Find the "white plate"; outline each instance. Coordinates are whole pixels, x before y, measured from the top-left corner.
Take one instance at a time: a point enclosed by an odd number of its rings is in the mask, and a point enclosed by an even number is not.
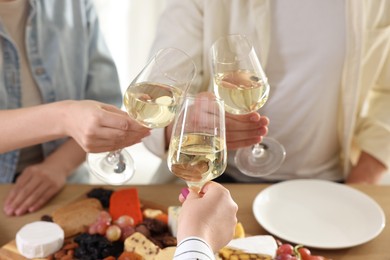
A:
[[[309,247],[325,249],[337,249],[350,247],[362,244],[378,236],[385,226],[385,216],[383,210],[375,201],[365,194],[349,186],[332,182],[319,180],[291,180],[272,185],[265,189],[257,195],[253,203],[253,212],[259,224],[270,233],[284,240],[297,244],[302,244]]]

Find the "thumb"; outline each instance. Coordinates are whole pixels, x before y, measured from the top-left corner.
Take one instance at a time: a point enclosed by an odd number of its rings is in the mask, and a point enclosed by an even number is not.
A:
[[[115,106],[110,104],[100,103],[100,108],[108,112],[119,114],[125,115],[129,115],[126,112]]]
[[[186,200],[191,200],[200,198],[200,196],[198,192],[198,189],[191,188],[187,189],[189,190],[189,193],[187,195]]]
[[[199,193],[203,195],[207,193],[208,192],[212,192],[217,189],[218,189],[220,185],[221,186],[220,184],[212,181],[210,181],[205,184],[204,185]]]

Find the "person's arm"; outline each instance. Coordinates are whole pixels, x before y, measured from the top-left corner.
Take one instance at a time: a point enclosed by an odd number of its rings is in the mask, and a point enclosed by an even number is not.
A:
[[[61,138],[65,136],[65,128],[63,120],[58,120],[62,114],[60,109],[64,107],[64,103],[61,102],[55,103],[25,108],[9,110],[0,110],[0,121],[5,122],[0,129],[0,154],[8,151],[41,143],[51,140]]]
[[[183,252],[187,252],[189,246],[194,246],[193,250],[203,248],[200,254],[209,255],[210,248],[213,253],[217,252],[230,241],[233,237],[237,220],[236,215],[238,207],[232,198],[229,191],[220,184],[213,182],[209,182],[202,188],[200,195],[191,189],[185,199],[182,194],[178,199],[183,202],[179,215],[177,231],[177,237],[178,245],[184,244],[176,250],[176,256]],[[189,255],[195,252],[188,252]]]
[[[85,153],[82,149],[73,139],[69,139],[42,162],[38,164],[28,166],[23,171],[18,178],[14,186],[10,191],[4,203],[4,210],[7,215],[22,215],[28,212],[33,212],[39,209],[44,205],[63,188],[66,183],[67,179],[72,173],[85,159]]]
[[[365,95],[359,98],[365,101],[364,108],[364,112],[360,111],[357,120],[357,124],[354,137],[354,144],[358,147],[360,154],[358,160],[347,177],[347,183],[378,183],[385,171],[390,169],[390,77],[390,51],[383,52],[380,59],[368,59],[368,63],[364,67],[366,75],[375,75],[375,82],[369,83],[372,84],[369,90],[363,89],[359,91]],[[376,28],[379,30],[382,28]]]
[[[0,111],[0,122],[8,122],[0,127],[0,153],[33,145],[68,136],[72,136],[84,150],[90,152],[100,152],[118,149],[140,142],[142,138],[148,135],[150,130],[140,125],[129,117],[127,114],[114,106],[94,101],[73,101],[69,100],[31,107],[11,110],[4,110]]]
[[[352,167],[351,171],[347,178],[346,183],[352,184],[355,183],[371,184],[375,184],[379,183],[381,179],[387,170],[386,166],[378,160],[366,152],[362,152],[356,165]]]

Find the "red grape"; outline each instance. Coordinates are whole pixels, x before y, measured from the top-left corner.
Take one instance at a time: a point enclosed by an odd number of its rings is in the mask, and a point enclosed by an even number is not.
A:
[[[88,231],[88,233],[92,235],[97,233],[97,227],[96,223],[94,223],[90,225]]]
[[[277,255],[286,254],[293,255],[294,253],[294,249],[292,245],[287,243],[285,244],[283,244],[279,246],[276,253]]]
[[[97,233],[101,235],[105,235],[106,233],[106,229],[107,231],[108,225],[106,223],[102,223],[100,222],[96,224],[97,228],[96,226]]]
[[[121,228],[121,234],[122,232],[121,239],[123,241],[130,236],[135,232],[135,228],[131,226],[129,226]]]
[[[110,214],[106,211],[102,210],[104,211],[101,211],[98,217],[98,220],[96,221],[106,223],[108,225],[110,225],[112,220],[112,218]]]
[[[297,257],[294,256],[290,254],[288,254],[282,253],[284,254],[280,254],[276,256],[276,260],[297,260]]]

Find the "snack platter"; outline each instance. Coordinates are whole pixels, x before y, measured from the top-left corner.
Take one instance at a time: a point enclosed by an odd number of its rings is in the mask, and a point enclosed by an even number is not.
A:
[[[41,216],[41,219],[33,223],[28,223],[16,234],[16,238],[0,248],[0,260],[75,260],[80,259],[127,260],[131,259],[140,260],[159,260],[172,259],[176,248],[176,225],[180,207],[176,206],[165,208],[156,203],[139,199],[136,188],[126,188],[118,190],[109,190],[102,188],[93,188],[88,193],[65,206],[54,210],[50,215]],[[284,244],[269,235],[257,236],[248,236],[245,232],[243,224],[238,221],[233,240],[216,254],[216,260],[235,259],[254,259],[267,260],[282,259],[279,254],[286,254],[297,255],[301,249],[307,249],[300,245],[294,247],[289,244]],[[30,245],[22,239],[23,229],[31,224],[35,224],[57,224],[63,232],[63,238],[60,246],[49,254],[45,252],[45,257],[26,257],[26,250],[23,250]],[[295,259],[305,260],[309,258],[297,256]],[[301,251],[305,253],[310,257],[310,251]],[[39,243],[47,238],[40,237]],[[40,226],[38,228],[45,229]],[[320,258],[324,260],[330,259]]]
[[[57,223],[64,229],[64,247],[72,248],[72,241],[78,236],[83,233],[89,234],[88,227],[95,222],[99,217],[100,212],[109,212],[108,206],[110,197],[113,197],[114,190],[108,190],[100,188],[95,188],[90,192],[65,206],[55,210],[52,214],[43,216],[36,222],[47,221]],[[136,189],[132,188],[130,189],[124,189],[117,193],[117,201],[121,201],[123,200],[122,196],[131,197],[127,199],[127,203],[120,202],[119,211],[114,208],[112,214],[122,214],[121,209],[131,207],[132,211],[135,207],[139,207],[140,212],[149,212],[149,214],[160,214],[166,217],[163,221],[167,221],[167,209],[156,203],[139,199]],[[23,256],[18,249],[16,240],[12,240],[0,248],[0,260],[27,260],[32,259],[36,260],[49,259],[61,259],[63,258],[56,258],[55,253],[51,254],[47,257],[41,258],[28,258]],[[172,235],[168,234],[171,239],[169,243],[176,246],[176,240]],[[105,198],[96,199],[96,192],[100,193],[100,197],[104,193]],[[143,225],[136,231],[147,232],[147,230],[139,230],[144,227]],[[63,259],[79,259],[76,256]],[[139,212],[135,214],[134,218],[140,217]],[[163,247],[167,247],[167,244],[163,245],[159,245]],[[148,217],[143,216],[143,220]],[[164,232],[169,233],[165,229]],[[156,239],[155,243],[159,243]],[[96,236],[100,236],[98,233]]]

